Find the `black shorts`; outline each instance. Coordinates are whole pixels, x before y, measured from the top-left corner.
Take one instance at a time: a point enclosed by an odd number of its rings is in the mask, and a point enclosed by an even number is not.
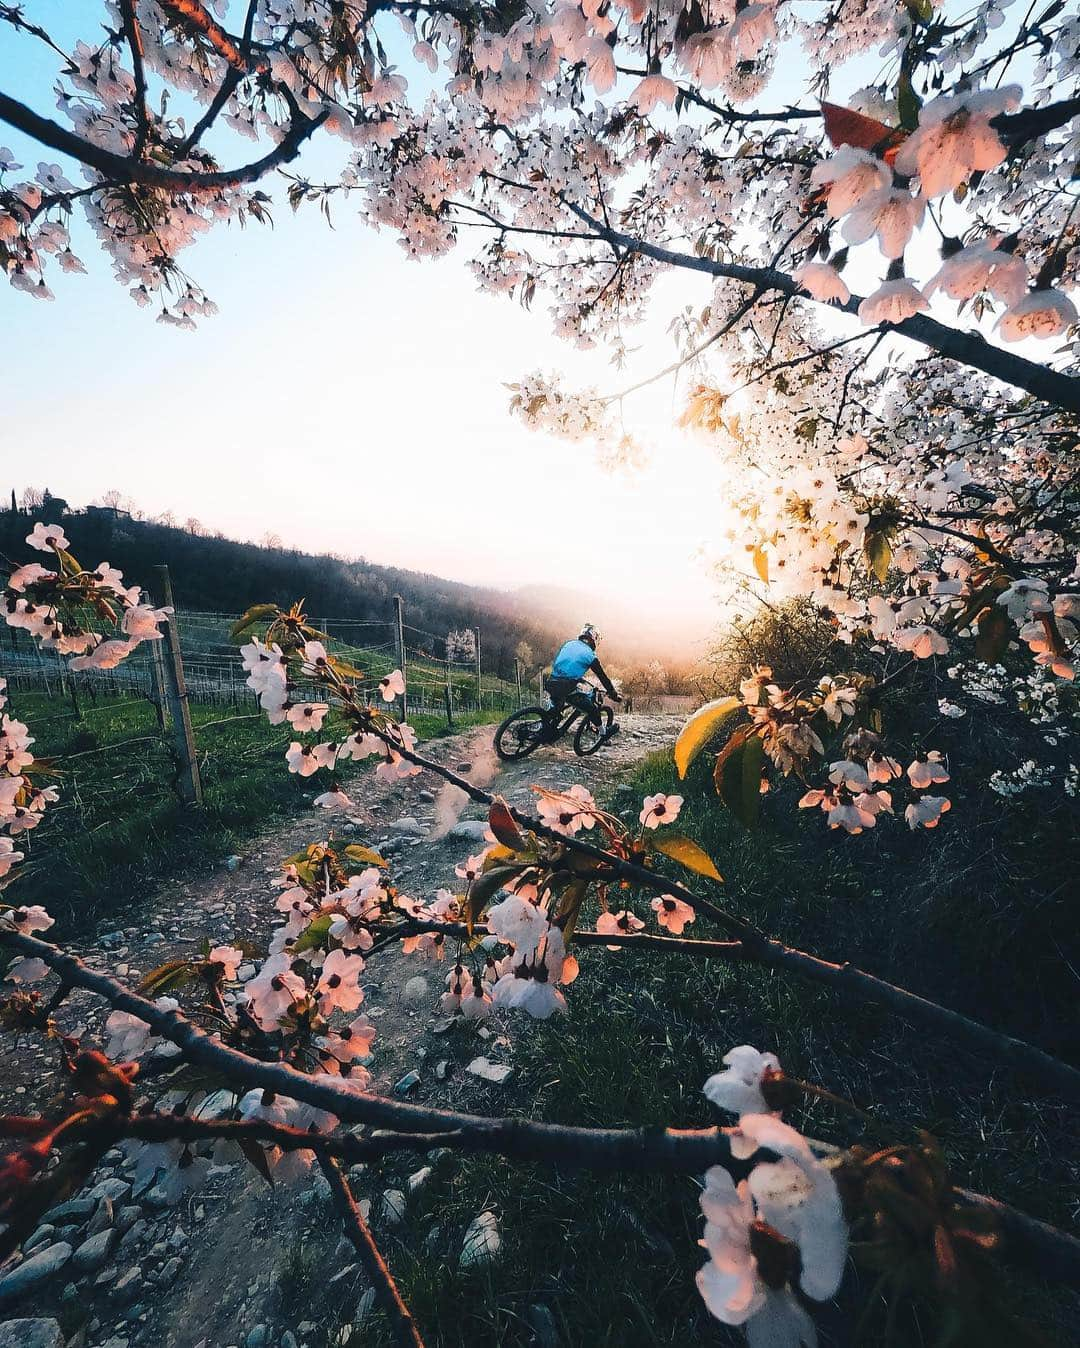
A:
[[[549,677],[546,682],[546,688],[557,710],[569,703],[587,709],[591,704],[591,700],[586,693],[578,691],[580,681],[575,679]]]

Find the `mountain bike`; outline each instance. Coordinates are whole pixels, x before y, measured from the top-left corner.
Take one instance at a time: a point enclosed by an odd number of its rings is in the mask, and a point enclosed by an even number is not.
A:
[[[603,691],[598,688],[579,687],[574,701],[569,701],[558,711],[532,706],[515,711],[501,723],[495,733],[494,746],[499,759],[509,762],[523,759],[543,744],[554,744],[576,726],[573,742],[575,752],[580,756],[592,755],[613,733],[614,712],[604,701]]]

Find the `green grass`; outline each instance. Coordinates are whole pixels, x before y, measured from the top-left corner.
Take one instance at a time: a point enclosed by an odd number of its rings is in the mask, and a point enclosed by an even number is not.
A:
[[[83,930],[149,893],[163,878],[220,861],[273,821],[305,808],[315,782],[289,774],[283,752],[294,735],[290,726],[270,727],[264,717],[225,707],[192,705],[192,718],[204,793],[202,809],[181,806],[174,789],[175,768],[168,731],[163,738],[152,704],[129,698],[99,698],[93,705],[85,700],[81,719],[66,702],[18,689],[12,699],[14,714],[27,723],[35,738],[34,753],[55,765],[61,800],[47,810],[42,824],[30,834],[17,892],[20,903],[42,902],[56,918],[61,935]],[[422,740],[448,733],[444,719],[434,716],[416,716],[412,721]],[[455,730],[499,718],[499,711],[455,717]],[[366,765],[343,764],[343,777],[368,770]]]
[[[542,1024],[514,1019],[516,1086],[479,1107],[553,1121],[594,1125],[699,1125],[714,1121],[699,1089],[729,1047],[746,1042],[777,1053],[787,1070],[860,1105],[872,1118],[868,1133],[856,1118],[822,1101],[789,1112],[788,1119],[808,1135],[836,1143],[909,1141],[924,1127],[941,1140],[958,1183],[996,1195],[1033,1214],[1072,1228],[1080,1161],[1070,1113],[1031,1079],[1006,1071],[878,1011],[786,975],[749,967],[587,950],[579,953],[583,972],[570,992],[571,1015]],[[546,1305],[567,1348],[735,1344],[743,1341],[706,1315],[692,1280],[702,1258],[696,1184],[692,1178],[558,1173],[486,1158],[450,1158],[410,1223],[389,1237],[384,1251],[427,1340],[444,1348],[533,1344],[528,1308]],[[910,872],[894,881],[879,854],[836,842],[779,803],[761,832],[749,833],[734,822],[705,787],[705,764],[684,791],[689,797],[679,826],[714,854],[727,881],[712,896],[790,941],[838,958],[849,952],[881,973],[918,990],[949,991],[949,968],[956,968],[962,997],[971,996],[973,955],[964,938],[932,924],[926,905],[907,906]],[[1053,1345],[1076,1341],[1080,1296],[1009,1271],[1001,1283],[1005,1305]],[[504,1244],[498,1264],[485,1272],[462,1274],[456,1264],[463,1231],[476,1212],[489,1208],[499,1214]],[[1006,1025],[1025,1016],[1016,989],[1038,961],[1037,952],[1014,944],[1015,969],[970,1010]],[[868,1302],[869,1281],[852,1272],[836,1305],[814,1309],[825,1344],[851,1343],[851,1327]],[[678,787],[669,763],[658,755],[645,762],[632,784],[632,798]],[[937,1331],[924,1306],[917,1316],[899,1316],[897,1345],[932,1345]],[[923,858],[912,859],[948,886],[956,881],[949,864]],[[378,1177],[379,1187],[399,1181],[410,1167],[404,1160]],[[870,1346],[885,1342],[880,1314],[861,1340]],[[995,896],[985,891],[971,896],[986,920]],[[988,1339],[957,1339],[962,1348],[987,1348]],[[711,935],[701,920],[687,934]],[[645,917],[644,895],[629,902]]]

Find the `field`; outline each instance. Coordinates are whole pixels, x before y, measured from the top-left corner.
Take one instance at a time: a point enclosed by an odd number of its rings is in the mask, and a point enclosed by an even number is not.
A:
[[[61,798],[29,838],[28,859],[19,884],[22,902],[46,904],[65,933],[85,929],[142,894],[155,880],[178,869],[217,863],[268,822],[303,809],[315,792],[310,783],[286,772],[283,752],[295,735],[290,726],[271,727],[260,713],[193,702],[192,721],[204,791],[202,809],[182,806],[173,788],[175,770],[168,730],[163,736],[152,702],[129,694],[83,701],[81,717],[59,698],[17,688],[12,695],[11,713],[27,723],[36,740],[34,754],[54,761]],[[446,731],[445,718],[420,713],[411,719],[422,740]],[[501,711],[489,710],[455,716],[456,727],[500,719]],[[367,766],[343,763],[342,780]],[[325,723],[333,735],[333,718]]]
[[[570,993],[571,1015],[515,1027],[516,1089],[497,1108],[535,1118],[595,1125],[706,1124],[714,1120],[699,1088],[729,1048],[742,1042],[776,1052],[788,1073],[819,1085],[865,1110],[866,1121],[819,1100],[787,1113],[805,1134],[837,1144],[911,1142],[925,1128],[939,1140],[958,1183],[990,1193],[1068,1229],[1073,1225],[1080,1163],[1069,1110],[1029,1077],[1003,1070],[887,1015],[775,972],[669,957],[662,960],[589,950],[581,955],[582,976]],[[429,1341],[448,1346],[475,1343],[534,1344],[539,1322],[554,1324],[559,1342],[613,1348],[735,1343],[740,1339],[708,1318],[693,1285],[702,1258],[696,1182],[678,1177],[555,1174],[474,1157],[441,1169],[421,1218],[387,1242],[387,1256]],[[680,824],[715,857],[726,879],[719,900],[789,941],[830,957],[845,957],[955,1006],[981,985],[973,1012],[1007,1028],[1030,1016],[1017,992],[1039,964],[1039,952],[1014,939],[1009,977],[983,954],[992,937],[944,936],[928,904],[905,910],[877,855],[822,835],[804,818],[749,834],[716,803],[703,769],[680,787],[667,755],[654,755],[632,779],[632,799],[654,790],[684,790],[688,798]],[[1077,1294],[1010,1274],[1006,1300],[1024,1325],[1004,1316],[992,1287],[983,1288],[984,1336],[956,1341],[977,1346],[1068,1343],[1080,1306]],[[934,1342],[925,1310],[900,1311],[887,1336],[883,1301],[872,1294],[873,1278],[850,1278],[839,1301],[817,1316],[825,1343],[850,1343],[852,1321],[866,1308],[862,1344],[924,1345]],[[432,1256],[424,1232],[468,1221],[484,1208],[499,1214],[505,1246],[492,1272],[463,1279]],[[950,881],[947,857],[933,875],[944,889]],[[1054,1049],[1069,1031],[1036,1040]],[[631,895],[629,904],[644,915],[646,902]],[[291,1275],[304,1279],[300,1254]],[[711,934],[701,921],[691,934]]]

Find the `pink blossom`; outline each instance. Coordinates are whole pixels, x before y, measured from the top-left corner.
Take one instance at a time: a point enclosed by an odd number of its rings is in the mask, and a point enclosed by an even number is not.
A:
[[[58,525],[47,524],[38,522],[25,540],[29,546],[43,552],[66,550],[71,547],[62,528]]]
[[[684,800],[682,796],[657,793],[645,798],[639,819],[645,828],[655,829],[661,825],[674,822],[681,810]]]
[[[658,925],[675,936],[681,935],[686,926],[694,922],[696,914],[689,905],[671,895],[664,895],[653,898],[650,905],[656,915]]]

